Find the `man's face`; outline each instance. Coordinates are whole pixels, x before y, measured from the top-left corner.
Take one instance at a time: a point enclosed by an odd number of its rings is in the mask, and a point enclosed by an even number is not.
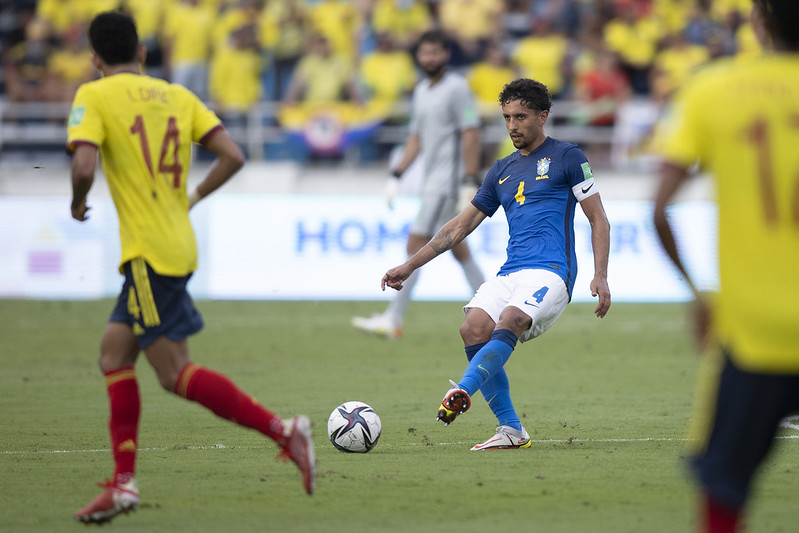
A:
[[[428,77],[434,77],[443,71],[449,60],[450,55],[448,50],[439,44],[427,42],[422,42],[417,50],[416,57],[421,68]]]
[[[543,134],[543,127],[548,116],[548,111],[539,111],[531,109],[522,105],[520,100],[514,100],[502,105],[502,111],[507,130],[515,148],[524,151],[529,150],[532,146]]]

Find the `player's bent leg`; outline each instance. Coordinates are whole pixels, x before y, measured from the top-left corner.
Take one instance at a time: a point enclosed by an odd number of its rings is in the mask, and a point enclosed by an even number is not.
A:
[[[220,417],[234,422],[241,426],[256,430],[275,441],[283,450],[282,455],[296,464],[303,476],[303,486],[308,494],[313,494],[316,482],[316,465],[309,420],[303,416],[295,417],[289,424],[284,424],[280,417],[266,408],[239,388],[234,382],[224,375],[189,361],[180,372],[173,389],[174,393],[189,400],[199,403]]]
[[[488,342],[496,325],[489,315],[485,310],[475,307],[468,307],[464,308],[465,316],[464,320],[459,328],[459,332],[465,346],[472,346]]]
[[[136,363],[140,349],[139,343],[130,326],[123,322],[107,322],[100,344],[100,355],[98,361],[99,367],[103,373],[111,372],[120,368],[133,365]]]
[[[156,373],[160,384],[167,391],[174,392],[177,383],[182,371],[190,361],[187,340],[174,341],[162,335],[144,349],[145,355]]]

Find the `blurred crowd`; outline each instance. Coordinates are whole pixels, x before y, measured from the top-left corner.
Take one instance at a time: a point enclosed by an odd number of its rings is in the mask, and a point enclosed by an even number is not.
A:
[[[421,33],[434,27],[444,30],[451,39],[452,67],[465,75],[487,113],[496,113],[496,97],[504,83],[523,75],[546,83],[555,98],[581,102],[570,118],[576,124],[612,125],[616,107],[628,98],[643,97],[661,103],[699,66],[721,56],[743,57],[758,53],[758,46],[747,19],[752,0],[37,0],[9,0],[0,7],[0,41],[2,48],[2,98],[11,102],[69,102],[79,84],[94,78],[85,27],[96,12],[112,9],[128,10],[136,19],[142,41],[148,50],[146,73],[187,86],[225,117],[244,116],[258,102],[331,104],[379,102],[388,106],[406,100],[418,78],[413,59],[415,42]]]

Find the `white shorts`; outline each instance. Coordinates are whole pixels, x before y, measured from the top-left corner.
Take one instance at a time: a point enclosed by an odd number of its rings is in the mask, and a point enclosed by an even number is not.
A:
[[[507,305],[516,307],[532,318],[532,326],[521,335],[520,341],[524,342],[541,335],[551,327],[564,311],[569,301],[568,290],[563,280],[556,274],[547,270],[537,269],[526,269],[506,275],[499,276],[487,281],[481,286],[468,304],[463,308],[465,313],[469,308],[479,308],[486,312],[494,322],[498,323],[501,312]]]

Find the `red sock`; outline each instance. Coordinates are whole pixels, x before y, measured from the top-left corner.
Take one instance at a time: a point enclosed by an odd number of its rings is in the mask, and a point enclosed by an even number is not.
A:
[[[137,449],[137,434],[141,409],[140,396],[134,368],[132,365],[104,373],[109,399],[110,407],[109,426],[112,451],[115,464],[115,481],[120,475],[129,476],[134,474]]]
[[[733,509],[723,506],[713,499],[709,494],[705,494],[704,503],[704,527],[703,531],[706,533],[732,533],[741,532],[738,528],[741,514],[740,510]]]
[[[182,369],[175,387],[175,393],[185,398],[199,403],[209,409],[220,417],[230,420],[242,426],[254,429],[271,438],[282,445],[285,440],[282,421],[278,416],[261,405],[253,398],[242,391],[226,376],[193,363],[189,363]]]

